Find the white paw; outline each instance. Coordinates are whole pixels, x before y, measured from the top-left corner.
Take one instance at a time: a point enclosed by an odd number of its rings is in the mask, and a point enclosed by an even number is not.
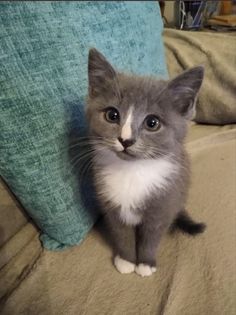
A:
[[[148,276],[150,276],[157,270],[156,267],[152,267],[148,265],[144,264],[139,264],[139,265],[135,267],[135,272],[139,275],[143,277]]]
[[[126,274],[134,272],[135,268],[135,264],[132,263],[123,259],[119,256],[116,256],[114,260],[114,263],[118,271],[123,274]]]

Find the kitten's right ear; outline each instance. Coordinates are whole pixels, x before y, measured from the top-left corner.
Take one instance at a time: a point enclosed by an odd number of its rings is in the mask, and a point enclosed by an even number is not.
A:
[[[93,48],[89,50],[88,63],[88,69],[89,91],[89,96],[91,97],[95,97],[110,90],[110,91],[114,89],[114,85],[116,76],[116,72],[109,62],[106,59],[103,55],[94,48]]]
[[[191,120],[195,112],[195,107],[196,99],[202,83],[204,75],[204,68],[201,66],[197,66],[186,71],[176,77],[168,83],[168,88],[171,93],[171,98],[175,109],[185,117]]]

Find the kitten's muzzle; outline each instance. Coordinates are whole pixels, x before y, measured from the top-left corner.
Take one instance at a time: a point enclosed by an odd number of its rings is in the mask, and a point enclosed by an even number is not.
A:
[[[121,143],[124,148],[125,149],[131,146],[136,142],[135,139],[131,139],[123,140],[120,136],[118,139],[120,143]]]

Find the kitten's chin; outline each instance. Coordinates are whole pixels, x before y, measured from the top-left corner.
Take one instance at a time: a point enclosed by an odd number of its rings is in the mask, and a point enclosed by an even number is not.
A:
[[[124,150],[122,151],[116,151],[117,156],[121,159],[124,160],[133,160],[137,158],[136,156]]]

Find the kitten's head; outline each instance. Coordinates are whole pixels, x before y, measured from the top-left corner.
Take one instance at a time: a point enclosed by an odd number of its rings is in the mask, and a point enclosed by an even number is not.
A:
[[[101,53],[95,49],[91,49],[89,53],[88,69],[89,87],[89,92],[87,104],[87,117],[91,134],[97,142],[97,148],[105,154],[114,154],[123,159],[145,159],[168,155],[173,152],[175,147],[182,142],[186,133],[187,121],[192,118],[195,110],[195,101],[203,79],[203,67],[196,67],[186,71],[172,80],[168,81],[159,80],[149,77],[142,77],[134,75],[130,75],[117,72]]]

